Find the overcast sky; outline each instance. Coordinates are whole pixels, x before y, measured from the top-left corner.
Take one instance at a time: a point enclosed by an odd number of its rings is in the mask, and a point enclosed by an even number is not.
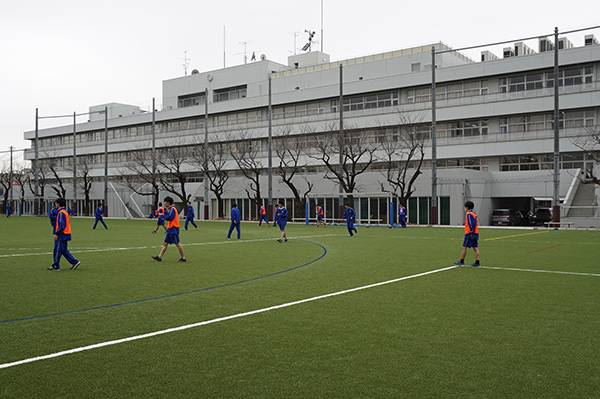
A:
[[[11,145],[19,149],[30,147],[30,142],[23,139],[23,132],[35,129],[35,109],[39,108],[40,116],[63,115],[88,112],[89,106],[115,102],[137,105],[149,110],[153,97],[161,104],[162,81],[184,75],[184,53],[187,49],[188,70],[209,71],[223,67],[224,50],[227,67],[242,64],[244,60],[244,45],[240,42],[246,42],[247,56],[265,54],[268,59],[287,65],[287,56],[294,53],[294,32],[297,32],[296,47],[301,48],[307,41],[305,30],[316,30],[314,50],[322,47],[333,61],[442,41],[454,48],[548,34],[557,26],[562,31],[600,25],[598,0],[537,2],[508,0],[495,2],[477,1],[420,1],[376,0],[364,1],[340,0],[269,1],[259,0],[189,0],[155,1],[107,0],[99,2],[67,0],[7,0],[0,11],[0,162]],[[72,118],[40,121],[40,129],[58,124],[72,124]],[[568,35],[575,46],[583,45],[584,32]],[[323,2],[323,35],[321,39],[321,6]],[[480,50],[466,53],[477,60]],[[537,40],[529,45],[537,51]],[[494,53],[501,55],[501,45]],[[600,40],[600,30],[594,33]]]

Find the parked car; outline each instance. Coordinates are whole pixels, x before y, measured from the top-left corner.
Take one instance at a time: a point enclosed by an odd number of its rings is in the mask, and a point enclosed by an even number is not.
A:
[[[519,210],[513,209],[494,209],[492,215],[492,225],[505,225],[509,226],[522,225],[523,223],[523,216]]]
[[[552,209],[548,208],[540,208],[535,211],[535,223],[539,225],[541,225],[545,223],[546,222],[551,222],[553,217],[552,213]]]

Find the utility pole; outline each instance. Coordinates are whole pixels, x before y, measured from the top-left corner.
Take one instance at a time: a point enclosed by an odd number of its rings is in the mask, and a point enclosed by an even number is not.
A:
[[[273,194],[273,188],[272,179],[273,175],[272,160],[272,78],[269,72],[268,79],[268,193],[267,216],[270,220],[272,216]]]
[[[208,89],[209,88],[205,87],[205,113],[204,124],[205,129],[204,150],[204,208],[204,220],[209,220],[209,197],[208,160]],[[219,206],[217,203],[217,208]]]
[[[108,131],[107,127],[108,119],[108,108],[109,107],[105,106],[104,113],[105,118],[104,135],[105,142],[104,155],[104,188],[103,205],[105,216],[108,216],[107,196],[108,190]]]
[[[343,167],[344,153],[343,155],[345,141],[344,138],[343,115],[343,66],[340,62],[339,69],[339,170],[340,176],[343,176]],[[342,182],[340,180],[339,185],[339,190],[338,213],[338,218],[342,219],[344,203],[342,194],[343,190]]]
[[[431,134],[432,150],[432,182],[431,215],[430,219],[431,225],[438,225],[438,209],[437,186],[437,152],[436,129],[436,68],[435,45],[432,45],[432,118],[432,130]]]
[[[559,64],[558,27],[555,27],[554,36],[554,99],[554,160],[554,176],[553,205],[553,212],[552,221],[556,223],[560,222],[560,154],[559,131]],[[559,227],[559,225],[557,224],[553,227]]]
[[[76,175],[77,173],[76,141],[76,112],[73,112],[73,208],[77,213],[77,190],[76,185],[77,177]]]
[[[39,167],[39,145],[38,132],[39,134],[38,125],[38,108],[36,108],[35,134],[35,150],[34,173],[35,183],[34,198],[34,202],[35,214],[42,214],[41,205],[41,201],[39,201],[39,183],[38,179]]]

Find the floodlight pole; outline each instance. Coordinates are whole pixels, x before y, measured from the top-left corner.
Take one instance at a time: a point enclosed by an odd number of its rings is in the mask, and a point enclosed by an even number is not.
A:
[[[208,89],[209,88],[205,87],[205,107],[204,126],[205,130],[204,145],[204,175],[204,220],[209,220],[209,182],[208,173],[209,175],[208,166]]]
[[[35,159],[34,166],[35,188],[34,193],[35,213],[40,215],[41,211],[40,207],[41,209],[39,198],[39,183],[38,179],[39,159],[39,153],[38,149],[39,143],[38,115],[38,108],[36,108],[35,134]]]
[[[10,203],[8,203],[12,205],[13,199],[13,151],[14,147],[10,145],[9,150],[10,148],[10,168],[9,183]]]
[[[267,216],[270,220],[272,218],[273,190],[273,183],[272,150],[272,78],[269,72],[268,79],[268,193]]]
[[[560,154],[559,131],[559,64],[558,27],[555,27],[554,36],[555,41],[554,52],[554,155],[554,174],[553,207],[553,212],[552,221],[558,223],[560,222]],[[557,223],[554,227],[560,227]]]
[[[432,156],[432,187],[431,210],[431,220],[430,218],[431,225],[438,225],[438,212],[437,189],[437,152],[436,129],[436,68],[435,45],[432,45],[432,112],[432,129],[431,134]]]
[[[76,152],[76,112],[73,112],[73,208],[77,213],[77,194],[76,183],[77,177],[76,179],[77,168],[76,161],[77,163]]]
[[[344,138],[343,115],[343,66],[340,62],[339,69],[339,134],[339,170],[340,176],[343,176],[343,163],[344,157],[343,153],[344,147]],[[341,220],[343,213],[343,206],[344,208],[343,199],[342,193],[343,191],[342,183],[340,180],[339,185],[339,189],[338,216]]]
[[[108,131],[107,127],[108,121],[108,108],[109,107],[105,106],[104,113],[105,117],[104,124],[104,137],[105,141],[104,152],[104,188],[103,205],[103,209],[106,217],[108,214],[107,198],[108,188]]]
[[[152,161],[152,181],[153,185],[152,189],[155,190],[156,188],[156,169],[157,165],[156,164],[156,142],[155,138],[156,128],[156,120],[155,116],[156,110],[155,103],[155,99],[153,96],[152,103],[152,123],[151,127],[152,135],[152,147],[151,151]],[[156,208],[158,201],[157,201],[151,205]],[[155,198],[153,192],[153,200],[158,200],[157,196]]]

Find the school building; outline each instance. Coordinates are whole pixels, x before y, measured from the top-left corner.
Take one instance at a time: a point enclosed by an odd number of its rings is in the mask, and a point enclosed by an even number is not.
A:
[[[406,147],[399,147],[390,160],[384,146],[401,140],[403,130],[422,140],[424,156],[411,198],[407,202],[409,223],[431,224],[432,168],[432,46],[435,50],[435,117],[438,213],[439,224],[459,225],[464,223],[463,201],[473,200],[482,225],[490,224],[493,208],[515,208],[524,213],[552,206],[553,191],[554,111],[554,45],[559,46],[559,120],[561,220],[575,220],[579,226],[599,217],[598,207],[599,187],[588,183],[592,175],[599,176],[599,165],[580,145],[597,130],[600,116],[600,46],[594,36],[582,34],[554,42],[552,37],[508,45],[501,54],[481,50],[481,59],[472,59],[442,43],[438,43],[337,61],[319,50],[290,56],[286,65],[263,58],[245,64],[163,80],[162,100],[149,111],[134,105],[114,103],[90,107],[88,120],[24,133],[24,138],[32,141],[25,158],[34,162],[36,154],[50,186],[58,181],[47,170],[51,166],[60,177],[71,205],[76,196],[79,213],[84,209],[84,190],[73,192],[74,158],[80,175],[83,167],[91,178],[89,213],[107,196],[108,216],[145,217],[153,210],[152,196],[138,195],[123,182],[126,178],[149,190],[150,184],[126,165],[148,165],[153,153],[162,160],[155,166],[159,174],[167,171],[168,156],[180,156],[179,174],[185,176],[185,189],[200,218],[217,218],[217,198],[210,189],[207,195],[198,154],[203,143],[222,143],[222,169],[230,177],[223,189],[223,214],[228,217],[231,204],[236,201],[245,221],[257,218],[257,206],[250,200],[257,185],[245,176],[234,156],[237,152],[259,169],[260,196],[265,204],[268,198],[269,153],[271,157],[273,201],[284,199],[293,219],[303,220],[304,214],[292,192],[277,173],[285,146],[301,144],[293,181],[302,195],[308,192],[310,213],[318,202],[324,207],[326,219],[338,218],[340,188],[324,160],[336,165],[340,154],[319,144],[340,136],[340,119],[348,145],[367,151],[354,165],[366,171],[357,175],[353,198],[358,221],[362,223],[387,224],[397,205],[386,177],[391,163],[401,165],[406,159]],[[406,176],[412,176],[420,158],[412,157]],[[170,174],[164,181],[180,190],[180,181]],[[33,213],[30,192],[24,206]],[[160,198],[174,196],[161,187]],[[50,199],[53,191],[47,186],[45,196]]]

